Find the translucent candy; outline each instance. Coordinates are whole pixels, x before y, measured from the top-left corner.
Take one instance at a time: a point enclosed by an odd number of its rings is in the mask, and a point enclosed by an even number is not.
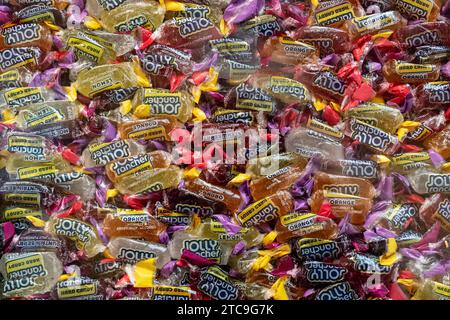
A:
[[[308,237],[331,239],[337,236],[338,233],[337,226],[332,219],[309,213],[294,212],[283,216],[277,221],[275,229],[277,232],[277,240],[284,243],[293,238]]]
[[[74,242],[78,250],[83,250],[88,257],[92,257],[104,251],[105,247],[101,241],[94,226],[80,220],[71,218],[61,218],[53,217],[46,223],[46,230],[53,234],[66,237]]]
[[[74,29],[72,30],[68,30],[63,33],[63,38],[68,48],[72,48],[76,57],[82,60],[87,60],[96,64],[103,64],[110,63],[118,57],[132,50],[135,44],[134,39],[130,36],[104,32],[102,31],[92,31],[90,32]]]
[[[450,286],[444,284],[439,282],[426,279],[420,286],[416,293],[412,298],[412,300],[449,300],[448,290],[450,290]]]
[[[353,39],[355,39],[368,34],[374,34],[379,33],[385,31],[393,31],[405,25],[406,21],[398,12],[394,11],[389,11],[354,18],[345,22],[345,27],[351,35]]]
[[[395,133],[404,120],[402,113],[398,109],[384,105],[378,104],[369,103],[365,103],[349,110],[345,112],[345,117],[354,118],[372,125],[392,134]]]
[[[238,192],[222,188],[208,183],[199,179],[194,180],[186,181],[185,188],[186,190],[195,194],[202,198],[222,203],[232,212],[236,212],[241,204],[242,200]]]
[[[440,192],[445,193],[450,193],[450,174],[436,172],[427,168],[423,168],[412,173],[408,175],[408,178],[414,191],[420,194],[428,194]]]
[[[156,258],[156,264],[159,268],[163,266],[170,261],[170,255],[168,250],[166,246],[158,243],[149,242],[121,237],[118,237],[111,240],[108,244],[108,249],[111,255],[118,259],[134,264],[139,261],[144,260],[151,258]]]
[[[177,49],[195,49],[201,46],[211,40],[218,39],[222,37],[218,29],[210,20],[203,18],[183,18],[185,19],[174,20],[169,20],[163,23],[156,33],[156,41],[161,44],[173,47]]]
[[[50,101],[43,103],[36,103],[29,106],[18,108],[17,123],[19,128],[23,130],[36,126],[77,119],[82,108],[82,105],[78,103],[70,101]]]
[[[439,77],[440,69],[438,65],[428,64],[416,64],[404,62],[402,61],[392,60],[385,63],[383,67],[383,74],[389,82],[402,83],[420,83],[436,81]]]
[[[346,134],[352,138],[356,140],[377,152],[389,154],[394,154],[399,147],[398,138],[376,127],[355,119],[351,119],[346,121]]]
[[[313,213],[319,213],[322,205],[326,203],[330,204],[333,215],[339,218],[344,218],[347,214],[350,215],[349,222],[356,225],[360,225],[364,223],[369,211],[372,206],[372,199],[341,193],[333,193],[322,190],[318,190],[311,195],[311,208]]]
[[[171,166],[167,168],[157,168],[150,170],[141,172],[124,177],[116,181],[114,185],[121,193],[125,194],[132,193],[130,194],[149,192],[155,192],[170,188],[174,188],[178,186],[181,180],[182,173],[181,169],[176,166]]]
[[[204,258],[217,262],[219,264],[227,264],[230,255],[232,250],[232,244],[208,238],[205,234],[194,234],[188,231],[181,230],[175,232],[173,236],[173,240],[169,245],[169,251],[173,259],[178,259],[182,256],[184,249],[199,255]]]
[[[288,192],[284,191],[278,191],[278,192],[266,197],[251,204],[241,211],[236,214],[236,218],[240,224],[246,227],[254,226],[266,222],[268,222],[286,214],[293,210],[294,205],[292,196]]]
[[[135,121],[130,121],[122,123],[118,126],[119,134],[122,139],[134,139],[157,140],[171,140],[170,132],[179,126],[176,119],[174,116],[165,116],[167,117],[159,116],[155,116],[148,119],[139,120]]]
[[[2,295],[7,296],[25,296],[49,291],[56,283],[63,270],[62,263],[53,252],[31,252],[29,253],[5,253],[0,259],[0,272],[5,280],[3,284]]]
[[[429,137],[424,141],[424,145],[428,148],[432,148],[434,150],[438,152],[445,158],[450,158],[450,127],[448,126],[441,131]]]
[[[101,23],[106,30],[110,32],[128,33],[133,31],[138,27],[144,27],[155,31],[161,24],[163,22],[165,10],[157,1],[126,1],[125,3],[103,13],[100,18]],[[110,4],[114,4],[114,1],[104,1],[105,5],[109,10]]]
[[[191,117],[194,106],[194,102],[192,96],[188,93],[184,91],[176,92],[170,92],[169,90],[145,88],[138,91],[135,95],[133,100],[134,114],[137,118],[148,118],[152,116],[166,115],[175,116],[180,122],[184,123],[188,121]]]
[[[408,47],[417,47],[427,45],[450,45],[450,41],[446,35],[447,35],[450,30],[450,23],[447,21],[439,21],[435,22],[426,22],[404,26],[400,28],[396,31],[394,35],[397,40],[404,45]]]
[[[335,101],[339,103],[342,102],[346,88],[345,82],[341,79],[334,73],[330,71],[322,71],[314,65],[307,65],[301,68],[299,72],[295,77],[298,81],[300,81],[309,89],[311,93],[324,99]]]
[[[276,171],[266,176],[254,179],[253,178],[250,184],[250,188],[253,199],[257,200],[271,195],[278,191],[287,189],[291,187],[301,176],[306,165],[306,161],[302,162],[299,162],[289,166],[283,167]]]
[[[160,222],[148,213],[143,210],[118,209],[107,214],[103,222],[103,229],[106,235],[111,238],[123,237],[141,239],[154,242],[159,242],[161,234],[166,230],[166,226]]]
[[[376,191],[374,187],[371,183],[366,180],[360,178],[354,177],[348,177],[335,175],[331,175],[321,172],[315,172],[314,175],[314,191],[319,190],[324,190],[331,193],[339,193],[352,195],[356,196],[360,196],[366,198],[374,198],[376,195]]]
[[[82,153],[81,160],[85,167],[103,166],[115,160],[139,154],[144,152],[144,146],[132,140],[116,140],[118,141],[103,143],[99,142],[90,144]]]
[[[316,155],[326,158],[344,159],[344,151],[342,145],[336,137],[331,137],[311,129],[301,127],[291,131],[285,139],[285,147],[288,152],[295,152],[305,157],[312,157]]]
[[[132,63],[124,62],[124,63],[109,65],[103,65],[95,67],[94,68],[81,71],[78,75],[76,85],[77,90],[83,95],[91,98],[96,95],[105,91],[115,89],[121,89],[138,86],[140,83],[138,77],[135,72]]]
[[[52,36],[50,30],[43,25],[35,23],[25,23],[21,24],[12,24],[8,26],[3,26],[2,33],[0,37],[0,49],[5,49],[9,48],[30,46],[37,47],[44,52],[50,51],[52,44]]]
[[[317,53],[315,48],[309,44],[300,41],[296,41],[291,39],[287,37],[272,37],[267,40],[262,51],[262,55],[270,57],[272,62],[289,65],[295,65],[300,63],[309,62],[313,62],[315,57]]]
[[[364,14],[364,9],[360,6],[359,1],[337,0],[329,0],[325,1],[319,2],[317,6],[313,6],[309,18],[309,24],[315,24],[323,26],[334,27],[338,27],[344,23],[345,21]]]
[[[164,168],[169,167],[172,160],[171,156],[168,152],[162,151],[154,151],[150,153],[137,155],[116,160],[109,163],[106,167],[106,173],[109,179],[114,182],[124,178],[125,177],[131,175],[136,174],[140,172],[150,170],[156,168]]]
[[[433,0],[427,0],[421,1],[415,0],[410,2],[403,0],[395,0],[394,5],[399,12],[410,20],[412,21],[417,20],[421,20],[434,21],[439,16],[440,6]]]
[[[342,30],[335,28],[326,27],[318,26],[313,26],[309,27],[303,27],[298,30],[295,34],[294,39],[311,45],[315,47],[319,50],[321,57],[332,53],[341,54],[347,52],[351,46],[351,42],[348,33]]]

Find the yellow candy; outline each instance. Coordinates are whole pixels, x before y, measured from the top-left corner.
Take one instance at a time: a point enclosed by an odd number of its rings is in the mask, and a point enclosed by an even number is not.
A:
[[[318,111],[322,111],[326,106],[326,105],[322,100],[316,99],[313,102],[313,104],[316,110]]]
[[[379,258],[380,264],[384,266],[392,266],[399,258],[399,257],[397,253],[397,244],[395,238],[388,238],[387,241],[387,249],[385,254]]]
[[[26,216],[27,219],[36,227],[41,228],[45,226],[45,221],[42,220],[33,216]]]
[[[271,289],[273,296],[272,296],[274,300],[289,300],[285,287],[285,285],[288,279],[287,276],[282,276],[272,285]]]
[[[229,184],[238,185],[246,181],[249,181],[251,178],[251,176],[247,174],[240,173],[229,182]]]
[[[97,30],[102,28],[100,23],[94,18],[90,16],[87,16],[85,19],[84,24],[87,28],[93,30]]]
[[[149,258],[151,259],[144,260],[137,262],[134,268],[134,288],[149,288],[153,287],[153,282],[154,276],[156,269],[155,262],[156,258]]]

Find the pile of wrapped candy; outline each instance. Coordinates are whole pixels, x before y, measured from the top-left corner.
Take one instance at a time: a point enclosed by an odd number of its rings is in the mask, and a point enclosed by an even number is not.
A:
[[[446,300],[450,297],[450,159],[450,1],[432,0],[177,0],[0,0],[0,298],[5,299],[66,299],[235,300],[239,299],[312,300]]]

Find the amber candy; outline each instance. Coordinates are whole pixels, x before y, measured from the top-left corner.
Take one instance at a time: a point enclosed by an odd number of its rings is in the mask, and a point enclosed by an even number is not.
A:
[[[350,177],[335,175],[328,174],[321,172],[316,172],[314,175],[314,191],[320,190],[324,190],[331,193],[339,193],[373,199],[376,195],[376,191],[373,185],[368,181],[364,179],[356,177]]]
[[[118,209],[113,212],[107,214],[103,222],[103,229],[106,235],[111,238],[122,237],[144,239],[153,242],[159,242],[161,234],[166,230],[166,226],[148,213],[143,210]]]
[[[341,219],[345,217],[348,213],[350,216],[349,222],[356,225],[360,225],[364,224],[367,215],[372,206],[372,201],[371,199],[339,193],[330,193],[323,190],[319,190],[314,192],[311,198],[311,206],[312,212],[320,212],[322,204],[326,203],[330,204],[333,215]]]
[[[275,229],[277,233],[277,239],[280,243],[284,243],[293,238],[298,238],[302,237],[315,238],[331,239],[337,236],[338,230],[336,223],[330,218],[310,213],[294,212],[280,217],[276,224]]]

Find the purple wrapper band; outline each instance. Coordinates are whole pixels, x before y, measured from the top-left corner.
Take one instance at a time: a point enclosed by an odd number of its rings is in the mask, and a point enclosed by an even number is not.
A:
[[[65,46],[65,44],[63,40],[60,36],[56,35],[53,35],[52,40],[53,38],[53,43],[56,49],[57,48],[59,50],[63,50]]]
[[[213,65],[216,63],[219,57],[219,53],[215,52],[209,56],[203,61],[194,65],[192,70],[195,72],[203,71],[207,70]]]
[[[258,225],[258,228],[264,233],[268,233],[272,231],[272,227],[266,222],[267,223],[262,223]]]
[[[233,248],[232,253],[234,255],[236,255],[240,253],[245,249],[246,245],[244,241],[242,241],[238,242]]]
[[[393,177],[389,176],[383,176],[380,181],[377,187],[377,189],[378,199],[382,201],[393,201],[394,197],[393,185],[394,181]]]
[[[375,232],[380,236],[384,238],[395,238],[398,236],[395,233],[385,228],[378,226],[376,227],[375,228]]]
[[[316,292],[315,289],[309,288],[311,289],[308,289],[304,292],[303,297],[306,298],[312,295]]]
[[[421,258],[422,256],[421,252],[415,249],[407,248],[404,248],[400,249],[400,252],[403,256],[409,258],[407,259],[417,260]]]
[[[436,168],[440,168],[443,163],[445,163],[445,159],[439,153],[432,149],[430,149],[429,148],[428,153],[433,164]]]
[[[253,200],[251,195],[250,190],[249,182],[247,181],[246,181],[241,184],[240,184],[238,188],[240,195],[242,199],[242,202],[238,209],[238,211],[241,211],[247,207]]]
[[[107,181],[106,176],[102,175],[97,175],[95,179],[97,187],[96,194],[96,199],[100,207],[105,207],[104,206],[106,202],[106,193],[108,188],[110,184]]]
[[[105,168],[103,167],[88,167],[83,169],[85,170],[98,175],[104,175],[105,173]]]
[[[216,264],[216,261],[211,260],[203,257],[189,250],[184,249],[181,258],[182,259],[187,261],[193,265],[200,266],[207,266]]]
[[[6,6],[0,6],[0,23],[3,24],[4,24],[11,21],[11,8],[10,8]]]
[[[439,234],[441,228],[439,222],[437,222],[425,233],[420,241],[411,246],[413,248],[421,251],[428,250],[429,248],[429,244],[437,242],[437,241]]]
[[[414,97],[410,92],[406,97],[403,103],[399,108],[402,113],[409,113],[412,109],[414,101]]]
[[[226,22],[230,24],[237,24],[245,21],[258,15],[262,10],[264,8],[265,2],[264,0],[233,0],[224,11],[223,17]]]
[[[173,272],[176,266],[176,261],[174,260],[175,261],[170,261],[163,266],[160,271],[160,275],[164,277],[164,278],[168,278]]]
[[[341,59],[337,54],[331,53],[333,54],[330,54],[321,59],[321,63],[325,65],[335,66],[338,65]]]
[[[346,234],[347,235],[355,235],[360,233],[361,231],[355,226],[350,223],[349,224],[350,215],[348,214],[339,222],[338,226],[340,235]]]
[[[58,61],[58,67],[65,69],[71,69],[76,59],[74,51],[71,49],[69,49],[62,59]],[[62,45],[64,45],[63,43]]]
[[[408,194],[411,194],[411,185],[407,177],[396,172],[392,172],[391,175],[394,178],[398,180],[403,187],[403,189],[404,190],[400,191]]]
[[[104,234],[103,229],[101,226],[93,216],[89,217],[89,222],[96,228],[97,232],[98,235],[104,245],[107,245],[109,241],[108,237]]]
[[[241,278],[244,276],[236,270],[234,269],[230,269],[229,273],[229,277],[230,276],[234,278]]]
[[[375,232],[370,230],[366,230],[363,234],[364,235],[364,239],[367,243],[368,242],[374,239],[380,238],[380,236]]]
[[[442,5],[441,11],[441,15],[450,19],[450,1],[447,0],[443,6]]]
[[[294,19],[299,22],[301,26],[305,26],[307,23],[308,16],[307,13],[306,13],[294,4],[291,4],[286,7],[286,15]]]
[[[234,235],[241,231],[242,229],[242,227],[232,222],[231,221],[230,217],[227,216],[223,214],[217,214],[213,216],[215,218],[223,225],[227,232],[233,235]]]
[[[447,77],[450,77],[450,61],[448,62],[444,65],[441,68],[441,73]]]
[[[294,202],[294,210],[297,211],[308,211],[310,207],[309,206],[307,200],[301,199],[296,199]]]
[[[104,130],[103,134],[104,138],[104,142],[110,142],[115,140],[117,136],[117,132],[116,128],[108,119],[104,118],[103,117],[104,125]]]
[[[424,277],[428,278],[432,278],[439,277],[444,275],[450,271],[450,260],[445,261],[439,262],[431,266],[428,270],[424,271]]]
[[[386,207],[381,207],[380,205],[380,209],[376,211],[371,211],[364,224],[364,228],[368,230],[372,228],[378,221],[381,218],[391,203],[390,202],[389,205],[384,206]]]
[[[208,103],[201,103],[200,102],[199,107],[204,113],[208,118],[212,116],[213,113],[212,108],[213,110],[213,106]],[[210,93],[211,95],[211,92]]]
[[[209,96],[215,100],[215,101],[219,102],[223,102],[224,100],[224,95],[218,92],[212,91],[208,91],[207,94]],[[204,111],[203,108],[202,110]]]
[[[178,225],[174,226],[169,226],[166,231],[170,235],[177,231],[184,230],[185,230],[189,227],[188,226]]]
[[[159,242],[162,244],[168,244],[170,240],[168,233],[165,231],[164,231],[160,233],[159,238]]]
[[[301,197],[305,196],[310,197],[313,189],[314,181],[312,175],[320,166],[320,160],[317,158],[312,158],[308,163],[305,168],[301,176],[293,186],[291,189],[291,192],[294,197]]]
[[[153,140],[149,140],[149,145],[150,145],[154,147],[154,149],[159,150],[166,151],[168,150],[167,146],[164,142],[160,141]]]

